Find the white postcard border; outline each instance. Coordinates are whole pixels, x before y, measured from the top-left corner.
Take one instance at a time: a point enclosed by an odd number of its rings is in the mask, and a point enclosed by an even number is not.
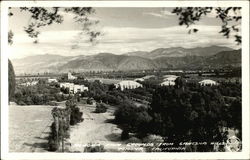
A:
[[[1,144],[2,159],[68,159],[212,159],[249,159],[249,120],[249,78],[249,1],[175,1],[13,1],[3,1],[1,4],[1,72]],[[242,131],[243,135],[243,148],[242,152],[233,153],[229,152],[217,153],[219,152],[205,153],[134,153],[64,153],[9,153],[8,150],[8,88],[8,43],[7,39],[8,33],[8,7],[25,7],[38,6],[51,7],[55,6],[66,7],[80,6],[93,7],[175,7],[180,6],[184,7],[189,6],[194,6],[204,7],[206,6],[215,7],[219,6],[224,7],[235,6],[242,7],[242,109],[243,117],[242,121],[243,127]]]

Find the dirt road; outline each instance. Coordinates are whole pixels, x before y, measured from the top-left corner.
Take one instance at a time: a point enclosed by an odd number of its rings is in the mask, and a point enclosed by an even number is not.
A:
[[[81,105],[80,108],[83,113],[83,115],[84,121],[75,126],[71,128],[70,135],[69,143],[71,143],[70,151],[73,152],[82,152],[84,151],[84,147],[90,143],[95,144],[99,144],[104,145],[105,150],[108,151],[117,151],[118,146],[121,145],[120,134],[121,136],[121,129],[117,128],[117,125],[110,123],[109,121],[114,119],[114,118],[113,114],[114,110],[110,109],[105,113],[94,113],[95,108],[94,106],[86,105]]]

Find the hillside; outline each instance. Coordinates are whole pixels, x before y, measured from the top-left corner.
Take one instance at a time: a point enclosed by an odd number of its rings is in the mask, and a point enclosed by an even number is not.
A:
[[[125,54],[127,55],[134,56],[138,56],[146,58],[150,58],[150,59],[154,58],[171,57],[176,57],[195,56],[211,56],[222,51],[231,51],[232,49],[227,47],[215,46],[208,46],[210,47],[205,47],[187,48],[178,47],[166,48],[160,48],[153,50],[150,52],[141,52],[143,51],[131,52]]]
[[[76,56],[68,57],[56,55],[41,55],[28,57],[21,59],[16,60],[12,60],[15,71],[17,74],[24,73],[33,73],[56,72],[63,72],[74,71],[79,72],[83,71],[118,70],[128,71],[133,70],[137,70],[160,69],[160,68],[167,69],[190,69],[215,68],[220,68],[225,66],[229,66],[237,67],[241,66],[241,50],[231,50],[229,51],[222,51],[216,54],[210,55],[206,54],[203,56],[192,55],[186,56],[179,56],[175,53],[175,57],[161,56],[151,56],[151,58],[123,54],[124,55],[117,55],[110,53],[101,53],[96,55],[86,56]],[[159,53],[163,49],[154,50],[151,54]],[[181,53],[181,49],[180,49],[178,53]],[[146,52],[142,52],[140,53],[146,54]],[[172,49],[176,50],[177,48]],[[201,53],[198,54],[201,55]]]

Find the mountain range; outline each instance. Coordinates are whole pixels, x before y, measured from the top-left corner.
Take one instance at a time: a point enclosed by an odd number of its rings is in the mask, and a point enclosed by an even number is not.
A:
[[[54,55],[50,54],[31,56],[20,59],[13,59],[12,61],[16,74],[24,73],[28,73],[35,74],[33,73],[56,72],[56,73],[63,72],[73,71],[78,72],[84,71],[117,70],[127,71],[134,70],[139,70],[158,69],[162,68],[167,69],[191,69],[214,68],[220,68],[226,66],[230,66],[237,67],[241,66],[241,50],[234,50],[227,47],[213,46],[201,48],[202,47],[192,48],[187,49],[182,47],[168,48],[159,48],[154,50],[150,52],[139,51],[126,53],[121,55],[110,53],[101,53],[94,55],[66,56]]]

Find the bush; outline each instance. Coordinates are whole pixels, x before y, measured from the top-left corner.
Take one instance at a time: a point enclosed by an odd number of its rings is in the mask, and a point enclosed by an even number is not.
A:
[[[99,102],[96,106],[95,114],[96,113],[105,113],[107,111],[107,107],[102,103],[100,104]]]
[[[48,105],[53,106],[57,106],[59,105],[55,102],[51,101],[46,104]]]
[[[87,100],[87,104],[92,105],[93,105],[93,98],[88,98]]]
[[[163,143],[164,141],[164,140],[161,136],[157,135],[150,135],[146,136],[145,139],[144,137],[142,141],[144,142],[142,143]]]
[[[72,99],[67,101],[66,102],[66,106],[70,108],[71,112],[70,117],[70,125],[74,125],[78,123],[83,121],[84,119],[82,117],[83,113],[81,112],[80,111],[79,107],[76,106],[76,101]]]
[[[15,74],[13,66],[10,60],[8,60],[8,76],[9,88],[8,86],[9,92],[9,101],[13,100],[15,96],[15,91],[16,85]]]
[[[132,137],[128,139],[128,143],[141,143],[141,140],[139,138],[135,137]]]
[[[20,100],[16,102],[17,104],[22,106],[27,104],[21,100]]]
[[[152,118],[148,113],[147,108],[143,107],[139,107],[135,106],[132,102],[128,101],[124,101],[115,112],[115,122],[121,125],[126,125],[127,128],[129,132],[139,133],[141,135],[139,136],[143,136],[148,132],[149,128],[148,125]]]
[[[128,130],[123,130],[121,134],[121,139],[124,140],[125,140],[129,139],[129,134]]]
[[[84,152],[105,152],[104,146],[99,144],[95,144],[97,145],[89,143],[88,146],[87,145],[84,149]]]
[[[59,146],[59,144],[57,142],[57,138],[56,127],[55,122],[53,122],[50,128],[51,131],[49,136],[48,145],[49,145],[48,148],[49,151],[54,151],[58,150]]]

